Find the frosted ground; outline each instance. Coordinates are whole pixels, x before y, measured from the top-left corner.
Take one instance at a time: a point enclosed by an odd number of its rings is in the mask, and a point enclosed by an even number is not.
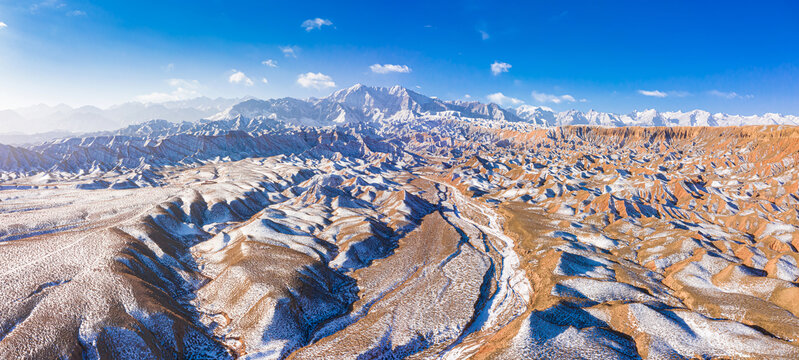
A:
[[[244,102],[203,121],[190,123],[149,122],[110,133],[0,149],[0,357],[7,358],[416,358],[622,358],[799,358],[798,259],[799,227],[799,130],[791,126],[701,127],[545,127],[534,121],[501,119],[504,109],[478,103],[446,104],[400,88],[378,89],[355,86],[312,104],[280,99],[267,104]]]

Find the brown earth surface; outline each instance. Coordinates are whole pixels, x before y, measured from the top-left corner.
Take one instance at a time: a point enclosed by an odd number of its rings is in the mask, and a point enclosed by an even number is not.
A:
[[[432,121],[411,126],[397,123],[376,139],[358,135],[344,145],[336,134],[303,153],[157,169],[161,183],[147,188],[85,190],[79,185],[100,179],[112,183],[120,173],[57,175],[43,184],[37,176],[8,176],[0,196],[0,358],[277,358],[310,359],[466,358],[485,359],[552,358],[564,359],[799,358],[799,128],[779,126],[712,128],[619,128],[573,127],[519,131],[461,122]]]

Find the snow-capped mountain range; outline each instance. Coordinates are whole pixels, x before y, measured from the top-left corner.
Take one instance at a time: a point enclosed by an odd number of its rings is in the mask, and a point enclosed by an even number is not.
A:
[[[748,116],[732,115],[696,110],[685,112],[659,112],[653,109],[625,114],[618,114],[593,111],[583,112],[575,110],[557,112],[547,107],[526,105],[507,109],[493,103],[486,104],[475,101],[449,101],[423,95],[403,87],[373,87],[357,84],[351,87],[337,91],[326,97],[305,99],[285,98],[262,100],[253,98],[235,99],[218,99],[202,98],[158,104],[127,103],[104,109],[88,106],[75,109],[62,105],[51,107],[42,105],[21,109],[0,111],[0,133],[13,136],[0,136],[1,143],[33,143],[55,137],[56,135],[27,137],[12,133],[25,130],[28,134],[56,129],[63,131],[50,134],[81,133],[103,131],[107,134],[130,135],[169,135],[185,132],[213,132],[233,130],[260,131],[299,126],[320,127],[359,123],[372,124],[437,119],[459,119],[465,121],[485,121],[527,123],[543,127],[575,125],[620,126],[730,126],[753,125],[799,125],[799,117],[772,113]],[[162,118],[168,121],[149,121]]]
[[[505,109],[494,103],[485,104],[474,101],[448,101],[426,96],[399,86],[387,87],[372,87],[359,84],[337,91],[325,98],[301,100],[290,98],[263,100],[252,99],[237,104],[224,111],[209,117],[211,121],[240,119],[253,120],[272,120],[288,124],[310,126],[327,126],[345,123],[366,122],[405,121],[428,118],[452,118],[468,120],[478,119],[514,122],[524,122],[546,127],[576,125],[621,126],[730,126],[753,125],[799,125],[799,117],[770,113],[762,115],[742,116],[696,110],[685,112],[659,112],[653,109],[625,114],[618,114],[594,111],[584,112],[573,110],[557,112],[549,108],[523,105],[513,109]]]

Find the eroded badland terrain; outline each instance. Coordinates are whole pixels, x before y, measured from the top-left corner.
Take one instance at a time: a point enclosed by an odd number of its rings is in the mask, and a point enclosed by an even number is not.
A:
[[[265,132],[184,133],[143,141],[118,135],[51,144],[48,149],[3,149],[0,199],[0,357],[10,359],[89,358],[265,358],[316,359],[464,358],[487,359],[552,358],[562,359],[799,358],[799,172],[799,128],[785,126],[640,128],[567,127],[547,129],[519,126],[508,128],[458,121],[429,120],[412,125],[397,123],[376,130],[357,126]],[[47,171],[18,171],[48,162],[55,164]]]

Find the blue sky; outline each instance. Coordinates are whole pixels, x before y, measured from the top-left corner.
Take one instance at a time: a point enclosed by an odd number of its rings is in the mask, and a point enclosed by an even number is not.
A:
[[[22,1],[0,0],[0,108],[11,108],[39,103],[104,106],[133,100],[162,101],[203,95],[213,97],[320,97],[356,83],[385,86],[398,84],[431,96],[449,99],[493,100],[507,106],[524,104],[549,106],[557,110],[576,109],[621,112],[653,108],[663,111],[701,109],[717,112],[748,114],[771,112],[799,114],[799,1],[724,2],[682,1],[440,1],[383,2],[379,1],[100,1],[66,0]]]

